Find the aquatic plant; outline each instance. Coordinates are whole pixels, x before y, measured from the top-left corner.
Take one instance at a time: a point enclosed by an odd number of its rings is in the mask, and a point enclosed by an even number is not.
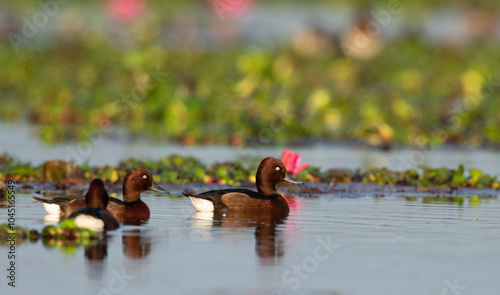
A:
[[[87,247],[98,243],[99,238],[99,234],[86,229],[80,228],[75,225],[73,219],[68,219],[63,221],[59,225],[51,226],[46,226],[40,233],[36,230],[20,227],[11,228],[8,224],[0,224],[0,245],[9,246],[8,238],[15,237],[16,244],[21,244],[26,241],[37,242],[41,236],[44,246],[51,247],[56,247],[65,253],[69,254],[73,254],[78,247],[82,246]]]
[[[73,217],[72,219],[67,219],[63,221],[58,225],[51,226],[47,226],[43,229],[41,234],[44,246],[49,247],[56,247],[66,254],[74,254],[77,248],[82,246],[85,247],[91,246],[97,244],[99,240],[99,234],[90,230],[84,228],[80,228],[75,225]]]
[[[40,179],[41,171],[38,167],[34,167],[28,162],[23,162],[10,156],[4,152],[0,157],[0,181],[5,181],[6,179],[10,179],[18,181],[32,181]]]
[[[210,183],[215,183],[233,185],[235,186],[240,184],[242,182],[254,180],[255,172],[251,172],[247,169],[245,169],[241,163],[235,162],[225,162],[223,163],[217,163],[210,165],[207,171],[207,175],[203,182]]]
[[[214,163],[207,166],[197,159],[191,156],[185,157],[177,155],[173,155],[155,160],[143,160],[131,159],[120,161],[117,165],[91,166],[87,164],[80,166],[73,163],[61,163],[61,161],[49,161],[39,166],[33,166],[29,163],[24,163],[5,154],[2,158],[5,162],[0,162],[0,167],[15,167],[6,174],[0,173],[0,193],[4,186],[4,182],[8,179],[31,182],[35,181],[42,182],[37,187],[45,187],[53,189],[66,189],[70,187],[86,184],[93,178],[101,178],[109,185],[122,183],[128,170],[135,167],[141,167],[149,171],[156,182],[177,184],[196,183],[216,183],[236,186],[246,182],[255,182],[255,167],[249,167],[238,161],[232,162]],[[500,189],[500,181],[497,176],[489,175],[484,173],[478,169],[473,168],[466,171],[460,164],[456,170],[443,167],[435,168],[424,166],[417,170],[412,169],[404,171],[392,171],[385,168],[361,169],[345,169],[333,168],[324,170],[320,167],[310,166],[299,171],[295,176],[299,179],[310,182],[321,182],[333,185],[343,182],[351,182],[372,183],[384,185],[437,186],[487,188]],[[47,175],[44,169],[53,164],[64,169],[70,168],[70,172],[78,171],[75,173],[51,173],[51,182],[45,182],[39,175]],[[297,171],[297,167],[301,168],[308,163],[291,167],[292,173]],[[298,164],[296,154],[292,163]]]
[[[0,245],[10,246],[9,242],[9,238],[14,237],[17,244],[21,244],[25,241],[37,241],[39,237],[39,233],[35,230],[31,230],[26,228],[16,226],[11,228],[11,226],[7,224],[0,224]]]

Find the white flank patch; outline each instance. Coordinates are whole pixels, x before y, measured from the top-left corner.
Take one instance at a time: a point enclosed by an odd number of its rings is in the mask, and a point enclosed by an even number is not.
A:
[[[189,197],[193,205],[197,211],[204,212],[212,212],[214,211],[214,207],[212,202],[208,200],[193,197]]]
[[[60,206],[56,204],[44,203],[42,201],[42,205],[43,205],[45,209],[48,214],[52,214],[57,215],[62,214],[61,208]]]
[[[75,219],[75,224],[79,227],[88,229],[92,231],[98,232],[102,232],[104,229],[105,224],[102,220],[93,216],[84,214],[79,214]]]

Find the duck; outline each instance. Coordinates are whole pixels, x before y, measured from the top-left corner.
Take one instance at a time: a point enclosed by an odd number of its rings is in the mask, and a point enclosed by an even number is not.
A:
[[[256,174],[256,183],[257,191],[245,189],[226,189],[209,191],[199,194],[192,194],[184,192],[183,194],[190,199],[196,210],[200,212],[258,212],[269,211],[277,213],[289,213],[289,207],[287,201],[281,194],[276,191],[276,185],[281,182],[288,182],[294,184],[303,184],[303,182],[291,176],[287,171],[283,163],[278,159],[271,157],[267,157],[261,161]]]
[[[104,187],[104,183],[101,179],[97,178],[90,183],[89,191],[85,195],[85,206],[70,214],[68,218],[73,218],[75,223],[78,227],[85,228],[97,232],[101,232],[105,230],[114,230],[119,227],[119,223],[110,212],[106,210],[109,201],[109,197]]]
[[[149,172],[142,168],[133,168],[126,174],[123,186],[123,201],[115,198],[110,198],[106,208],[116,219],[148,219],[150,216],[149,206],[141,200],[140,195],[144,191],[149,190],[157,192],[169,194],[168,192],[153,181],[153,178]],[[49,199],[45,199],[33,196],[34,199],[42,203],[48,214],[54,215],[67,216],[81,208],[86,206],[85,199],[66,198],[60,197]]]

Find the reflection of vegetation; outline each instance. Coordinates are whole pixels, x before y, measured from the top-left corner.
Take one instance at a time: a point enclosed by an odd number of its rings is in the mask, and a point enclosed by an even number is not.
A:
[[[424,197],[420,198],[416,197],[406,197],[405,199],[410,202],[415,202],[419,200],[424,204],[440,204],[453,203],[459,205],[463,205],[465,201],[466,200],[467,200],[471,207],[475,207],[479,205],[481,203],[481,199],[486,197],[470,196],[472,197],[456,196],[449,196],[445,197],[439,196],[434,196],[432,197]]]
[[[447,203],[455,203],[459,205],[463,205],[465,198],[466,197],[460,196],[456,197],[423,197],[422,199],[422,203],[428,204],[433,203],[438,203],[442,204]]]
[[[68,219],[63,221],[58,226],[48,226],[44,228],[42,232],[43,240],[43,244],[48,247],[59,247],[64,253],[73,254],[78,247],[82,246],[87,247],[98,243],[99,234],[84,228],[80,228],[76,226],[73,219]]]
[[[77,247],[83,246],[86,247],[96,244],[99,238],[98,234],[87,229],[77,227],[74,223],[73,219],[69,219],[62,221],[58,226],[46,226],[41,233],[35,230],[31,230],[19,227],[15,227],[12,231],[7,224],[0,224],[0,239],[2,245],[10,246],[8,239],[14,237],[15,237],[15,243],[20,244],[26,241],[36,242],[39,238],[41,236],[43,240],[43,244],[48,247],[58,247],[64,252],[70,254],[74,253]]]
[[[130,159],[119,162],[117,166],[108,165],[97,167],[91,167],[87,165],[79,166],[69,162],[57,161],[50,161],[38,167],[33,167],[29,164],[17,161],[4,154],[0,159],[0,169],[5,165],[11,167],[10,173],[0,174],[0,181],[11,179],[23,181],[37,179],[38,175],[47,175],[45,170],[50,169],[52,181],[70,180],[75,183],[85,179],[101,178],[109,184],[115,184],[123,181],[128,170],[135,167],[141,167],[151,172],[156,182],[185,184],[186,183],[217,183],[233,185],[238,185],[242,182],[255,181],[255,170],[253,166],[250,170],[239,162],[216,163],[206,166],[194,157],[185,157],[174,155],[156,160],[142,160]],[[387,185],[439,186],[489,188],[500,189],[500,182],[496,176],[485,175],[479,169],[469,169],[467,174],[462,165],[457,169],[422,167],[422,173],[415,170],[399,171],[391,171],[385,168],[372,169],[367,171],[344,169],[331,169],[323,171],[318,167],[309,167],[297,173],[297,178],[305,181],[320,182],[325,182],[333,185],[338,182],[352,182],[371,183]],[[32,174],[15,174],[16,171],[32,171]],[[58,169],[64,170],[58,174]]]

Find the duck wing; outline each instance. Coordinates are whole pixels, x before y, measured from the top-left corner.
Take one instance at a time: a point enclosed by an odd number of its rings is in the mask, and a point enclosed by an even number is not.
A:
[[[244,189],[225,189],[221,190],[208,191],[197,195],[184,193],[185,196],[190,197],[193,202],[193,204],[198,211],[206,211],[225,210],[229,209],[233,210],[242,211],[263,210],[283,206],[287,208],[286,200],[280,195],[265,196],[255,191]],[[201,204],[197,204],[192,198],[206,200],[211,202],[214,208],[208,208]]]
[[[48,199],[33,196],[34,199],[41,202],[48,214],[66,214],[75,211],[75,208],[81,207],[85,205],[85,201],[84,197],[66,197],[46,198]]]

